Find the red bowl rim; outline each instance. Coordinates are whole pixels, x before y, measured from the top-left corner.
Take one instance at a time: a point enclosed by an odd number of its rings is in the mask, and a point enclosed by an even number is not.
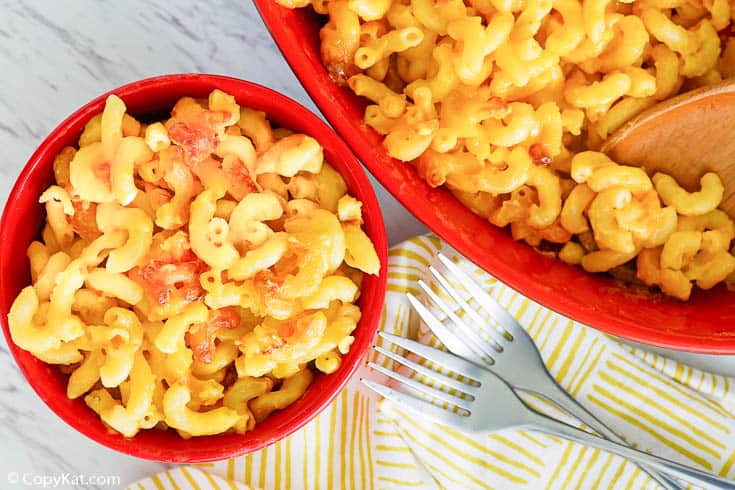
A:
[[[124,100],[132,94],[171,86],[183,82],[227,90],[227,86],[237,85],[250,91],[255,96],[270,98],[278,103],[283,114],[292,113],[307,123],[314,133],[320,133],[322,146],[329,146],[345,164],[357,187],[348,190],[363,202],[364,226],[375,246],[381,265],[380,274],[371,282],[375,285],[368,295],[363,289],[363,297],[369,297],[367,304],[361,304],[363,315],[357,326],[365,331],[353,344],[350,351],[354,361],[329,376],[339,376],[339,382],[330,393],[319,392],[320,401],[305,415],[288,423],[282,432],[266,437],[260,437],[258,444],[246,445],[235,451],[199,451],[192,457],[167,458],[165,452],[140,445],[130,445],[135,438],[125,438],[117,434],[107,437],[92,427],[79,421],[69,413],[60,411],[55,397],[49,396],[43,389],[43,385],[32,378],[22,357],[33,355],[15,345],[10,336],[6,307],[1,313],[0,320],[8,347],[28,383],[45,404],[66,423],[95,442],[125,454],[148,460],[179,463],[194,463],[214,461],[239,456],[260,450],[287,437],[303,427],[325,409],[342,391],[363,363],[378,329],[387,286],[388,247],[384,224],[378,200],[367,176],[359,162],[343,140],[322,120],[295,100],[260,84],[224,75],[191,73],[156,76],[129,83],[104,93],[75,111],[55,127],[33,153],[19,175],[7,199],[0,224],[0,251],[4,250],[8,218],[13,214],[13,205],[23,191],[24,185],[34,173],[53,157],[48,150],[52,143],[63,137],[68,128],[88,119],[100,112],[108,95],[116,94]],[[5,288],[5,272],[0,269],[0,291]],[[246,442],[251,431],[242,436]],[[273,119],[279,119],[278,115],[268,116]]]
[[[535,282],[521,270],[517,270],[500,258],[486,253],[466,242],[459,232],[441,220],[439,211],[433,206],[427,206],[424,200],[414,199],[408,193],[400,192],[408,186],[396,175],[386,175],[381,172],[380,166],[374,159],[363,157],[370,154],[370,145],[357,134],[348,118],[342,117],[338,106],[330,98],[330,91],[321,86],[319,79],[309,75],[310,64],[315,60],[305,58],[299,50],[289,49],[287,40],[290,26],[279,17],[278,10],[286,7],[274,6],[273,0],[254,0],[257,9],[271,35],[282,54],[302,85],[320,110],[340,135],[346,141],[368,169],[385,188],[419,220],[476,265],[492,274],[514,290],[559,314],[619,337],[648,345],[696,353],[715,354],[735,354],[735,335],[695,337],[676,331],[664,329],[658,330],[642,329],[633,322],[608,314],[601,316],[589,311],[578,311],[571,300],[545,288]],[[477,216],[476,226],[485,226],[484,222]],[[397,167],[406,163],[391,159]]]

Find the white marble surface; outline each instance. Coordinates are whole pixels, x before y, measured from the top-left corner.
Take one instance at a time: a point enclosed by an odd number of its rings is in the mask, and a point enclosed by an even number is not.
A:
[[[4,205],[8,193],[18,173],[39,142],[68,114],[102,92],[134,80],[161,74],[181,72],[207,72],[225,74],[261,83],[289,95],[312,109],[316,109],[282,58],[263,25],[251,2],[247,0],[176,0],[128,0],[121,2],[105,0],[0,0],[0,203]],[[73,431],[53,415],[28,387],[15,365],[2,339],[0,348],[0,489],[23,488],[8,482],[8,474],[50,475],[77,474],[119,475],[123,485],[161,469],[162,465],[125,456],[100,446]],[[424,231],[423,227],[376,183],[391,244]],[[709,358],[698,356],[686,360],[714,370],[735,373],[735,362],[730,358]],[[109,488],[101,485],[73,488]]]

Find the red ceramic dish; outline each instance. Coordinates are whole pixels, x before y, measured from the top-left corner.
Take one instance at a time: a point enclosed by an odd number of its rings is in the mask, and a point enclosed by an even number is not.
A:
[[[543,256],[467,210],[447,190],[430,188],[417,174],[411,165],[392,159],[380,144],[382,138],[363,122],[364,101],[332,81],[321,64],[319,52],[319,28],[325,21],[308,8],[292,10],[277,5],[274,0],[254,0],[257,8],[283,54],[307,91],[327,118],[377,179],[421,221],[464,255],[508,285],[539,303],[575,320],[615,335],[651,345],[703,353],[735,354],[735,292],[729,292],[722,286],[708,292],[696,291],[689,302],[683,303],[640,289],[626,288],[607,276],[587,274],[580,269]]]
[[[0,294],[2,327],[11,351],[27,380],[44,402],[69,425],[99,443],[124,453],[147,459],[179,463],[213,461],[256,451],[287,436],[303,426],[324,409],[341,390],[360,365],[372,342],[378,326],[385,294],[387,274],[387,241],[378,201],[363,170],[344,142],[323,122],[295,101],[262,86],[228,77],[192,74],[163,76],[132,83],[109,92],[122,97],[132,115],[155,114],[170,110],[176,100],[183,96],[206,97],[213,89],[218,88],[235,96],[239,104],[266,112],[271,120],[281,126],[313,136],[324,148],[326,159],[342,174],[352,195],[362,201],[366,232],[373,241],[381,262],[380,276],[365,276],[359,301],[363,316],[354,334],[355,340],[338,371],[330,375],[319,375],[300,400],[283,410],[276,412],[246,435],[225,434],[184,440],[174,431],[143,430],[133,438],[126,438],[107,429],[96,414],[89,409],[82,399],[71,400],[66,397],[67,376],[62,375],[55,366],[45,364],[13,344],[8,330],[7,313],[16,295],[30,280],[26,248],[40,233],[44,210],[36,201],[53,179],[52,162],[59,150],[68,145],[75,145],[87,120],[103,110],[106,94],[95,99],[62,122],[40,146],[27,163],[9,197],[0,225]]]

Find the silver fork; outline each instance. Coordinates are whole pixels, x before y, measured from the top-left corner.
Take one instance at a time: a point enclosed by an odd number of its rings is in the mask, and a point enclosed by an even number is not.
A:
[[[364,378],[361,381],[385,398],[423,417],[427,417],[441,424],[467,432],[492,432],[504,429],[521,429],[537,431],[594,447],[651,467],[708,488],[735,488],[734,482],[682,464],[642,452],[596,436],[534,411],[525,404],[505,381],[489,370],[451,354],[408,339],[380,331],[380,336],[390,342],[426,359],[438,367],[446,369],[464,377],[467,382],[452,378],[382,347],[374,346],[375,350],[387,357],[433,380],[446,390],[455,389],[460,397],[427,385],[417,379],[410,378],[371,362],[370,367],[429,398],[445,402],[446,408],[421,398]]]
[[[419,281],[419,285],[431,299],[458,328],[454,331],[450,330],[438,319],[414,296],[409,293],[408,298],[415,310],[441,342],[453,353],[486,367],[505,380],[511,387],[538,394],[562,408],[603,437],[621,444],[627,444],[624,440],[597,418],[561,387],[547,369],[538,349],[530,335],[503,307],[468,275],[443,254],[438,254],[438,258],[453,280],[462,285],[497,324],[497,328],[484,328],[487,322],[468,304],[451,284],[449,279],[432,266],[429,269],[445,292],[451,296],[459,307],[472,322],[472,328],[440,297],[423,281]],[[653,470],[645,469],[650,476],[666,489],[676,489],[683,488],[678,482],[664,475],[659,475]],[[485,341],[478,333],[478,329],[490,337],[492,342]],[[523,364],[523,369],[517,369],[518,362]]]

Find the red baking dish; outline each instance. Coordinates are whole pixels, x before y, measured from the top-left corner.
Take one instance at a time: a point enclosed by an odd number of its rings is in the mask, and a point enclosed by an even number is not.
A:
[[[641,288],[627,287],[607,276],[588,274],[580,269],[540,255],[527,245],[515,241],[504,231],[495,227],[467,210],[447,190],[430,188],[417,174],[412,166],[391,158],[381,145],[381,136],[363,123],[364,101],[332,81],[321,64],[319,52],[319,28],[326,21],[308,8],[292,10],[280,6],[273,0],[255,0],[255,4],[282,53],[305,88],[322,112],[374,176],[423,223],[468,258],[519,292],[567,317],[614,335],[646,344],[694,352],[718,354],[735,354],[735,294],[721,285],[711,291],[696,291],[689,302],[683,303]]]
[[[379,204],[365,173],[347,146],[324,122],[293,100],[262,86],[232,78],[214,75],[184,74],[157,77],[131,83],[96,98],[63,121],[41,144],[21,173],[8,199],[0,226],[0,303],[2,327],[11,352],[29,383],[45,403],[70,426],[99,443],[124,453],[146,459],[179,463],[188,463],[220,460],[255,451],[274,443],[302,427],[327,406],[361,365],[379,326],[387,282],[387,242]],[[84,126],[91,117],[102,112],[107,95],[114,93],[126,103],[129,112],[135,116],[155,115],[160,120],[179,98],[184,96],[205,97],[216,87],[234,96],[240,105],[264,111],[275,124],[312,136],[323,146],[325,158],[343,177],[351,194],[363,203],[364,229],[373,242],[381,262],[381,270],[378,276],[365,276],[359,302],[363,315],[353,335],[355,340],[338,370],[330,375],[319,375],[298,402],[276,412],[245,435],[229,434],[183,439],[175,431],[143,430],[130,439],[108,429],[82,399],[70,400],[66,395],[67,378],[55,366],[47,365],[14,344],[9,334],[7,314],[14,299],[21,289],[30,283],[29,263],[25,253],[28,245],[39,236],[44,213],[37,199],[52,182],[54,157],[64,146],[76,144]]]

